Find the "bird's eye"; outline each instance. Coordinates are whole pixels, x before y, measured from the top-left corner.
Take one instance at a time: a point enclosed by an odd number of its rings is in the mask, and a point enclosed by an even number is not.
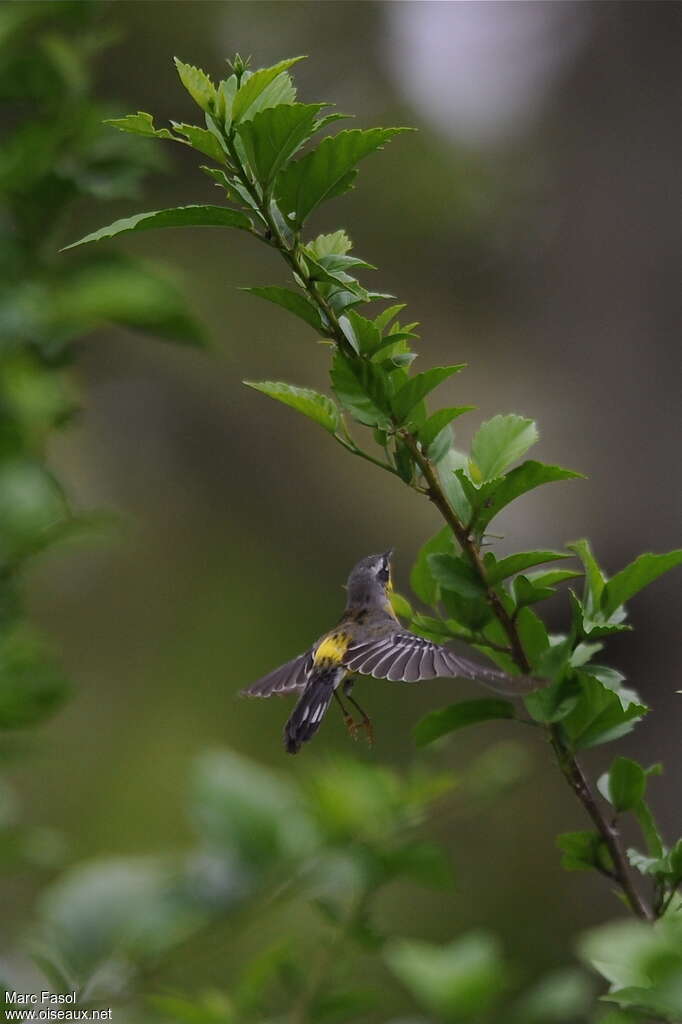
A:
[[[384,584],[388,583],[390,574],[390,571],[387,565],[381,564],[377,572],[377,577],[380,582]]]

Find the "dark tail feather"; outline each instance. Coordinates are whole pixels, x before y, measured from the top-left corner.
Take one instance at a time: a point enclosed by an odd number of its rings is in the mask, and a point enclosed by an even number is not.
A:
[[[310,681],[295,707],[284,728],[284,739],[287,752],[293,754],[298,752],[302,744],[310,740],[319,728],[323,717],[332,699],[334,692],[335,675],[326,675]]]

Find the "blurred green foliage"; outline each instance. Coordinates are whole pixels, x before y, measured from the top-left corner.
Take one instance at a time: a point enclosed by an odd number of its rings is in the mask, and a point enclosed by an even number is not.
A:
[[[93,524],[93,517],[77,512],[45,461],[50,434],[68,424],[79,405],[68,369],[84,333],[105,322],[115,322],[188,344],[201,344],[203,334],[171,279],[154,268],[116,253],[65,264],[54,252],[72,206],[84,196],[107,200],[135,195],[141,179],[150,166],[149,158],[102,128],[103,108],[90,94],[91,65],[108,41],[98,22],[98,5],[86,3],[6,3],[0,11],[0,100],[3,110],[2,157],[0,161],[0,577],[0,731],[36,724],[54,712],[66,695],[66,681],[41,637],[25,621],[20,593],[22,570],[27,561],[50,545]]]

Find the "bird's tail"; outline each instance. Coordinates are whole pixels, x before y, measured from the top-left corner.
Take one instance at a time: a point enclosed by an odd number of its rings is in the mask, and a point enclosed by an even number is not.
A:
[[[337,669],[314,675],[310,680],[284,727],[284,739],[287,752],[293,754],[298,752],[302,744],[310,740],[319,728],[323,717],[333,697],[338,674]]]

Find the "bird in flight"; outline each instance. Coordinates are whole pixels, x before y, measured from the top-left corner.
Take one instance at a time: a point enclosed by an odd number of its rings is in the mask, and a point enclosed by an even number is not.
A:
[[[374,740],[371,720],[351,695],[355,673],[393,681],[414,682],[441,677],[467,679],[477,681],[498,692],[518,696],[537,688],[540,682],[527,676],[511,676],[498,669],[481,665],[455,654],[451,649],[412,633],[404,628],[395,616],[390,603],[392,549],[383,553],[364,557],[351,571],[347,584],[347,605],[338,624],[314,643],[309,650],[267,674],[242,692],[243,696],[262,697],[297,692],[300,696],[284,728],[284,744],[288,753],[295,754],[317,731],[333,698],[339,703],[350,733],[355,737],[359,729],[365,729],[370,743]],[[363,716],[357,723],[348,711],[339,693]]]

